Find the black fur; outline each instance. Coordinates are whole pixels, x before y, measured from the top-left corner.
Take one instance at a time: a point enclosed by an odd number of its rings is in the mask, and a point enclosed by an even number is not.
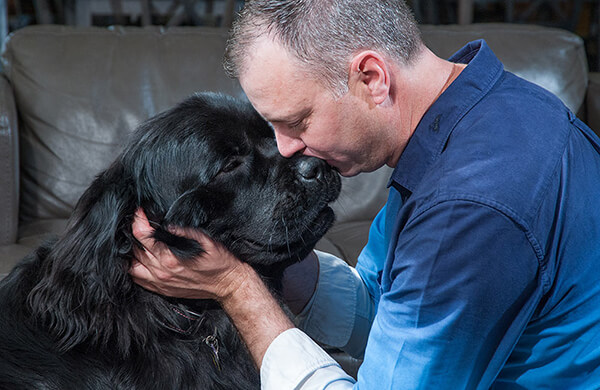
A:
[[[0,284],[0,389],[251,389],[259,387],[258,372],[230,320],[215,302],[174,299],[154,294],[134,284],[128,274],[134,246],[139,244],[132,236],[131,227],[135,210],[141,206],[156,230],[155,239],[164,243],[183,261],[202,253],[198,242],[173,236],[167,229],[171,225],[198,228],[226,246],[241,259],[252,264],[276,291],[283,268],[305,256],[332,223],[334,214],[327,205],[339,195],[340,183],[339,176],[320,160],[306,157],[282,158],[277,151],[271,127],[247,104],[222,95],[198,94],[141,125],[117,160],[96,178],[80,199],[64,235],[43,245],[18,265]]]

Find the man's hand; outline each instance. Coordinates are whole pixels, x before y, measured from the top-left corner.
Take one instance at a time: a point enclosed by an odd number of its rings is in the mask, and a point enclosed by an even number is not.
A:
[[[145,249],[135,251],[135,259],[129,272],[135,282],[147,289],[166,295],[184,298],[199,299],[209,298],[217,300],[232,319],[249,349],[257,366],[260,367],[265,352],[272,341],[282,332],[294,326],[289,320],[255,271],[247,264],[240,261],[222,246],[212,241],[205,235],[192,229],[173,229],[172,233],[197,240],[205,251],[203,255],[191,261],[181,262],[163,244],[155,242],[152,238],[152,229],[143,211],[137,210],[133,226],[133,234],[141,242]]]
[[[168,296],[196,299],[214,299],[220,301],[226,299],[244,283],[249,273],[255,272],[251,267],[239,260],[224,247],[208,238],[205,234],[193,229],[173,228],[172,233],[198,241],[206,252],[194,260],[183,262],[176,258],[164,244],[155,241],[152,237],[153,230],[142,210],[138,209],[135,215],[134,222],[132,227],[134,235],[146,249],[134,249],[135,259],[130,270],[130,274],[135,282],[146,289]]]

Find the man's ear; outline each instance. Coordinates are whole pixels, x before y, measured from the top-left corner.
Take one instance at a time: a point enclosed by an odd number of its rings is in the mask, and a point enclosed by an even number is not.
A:
[[[363,51],[354,56],[350,64],[348,83],[349,89],[362,96],[372,99],[373,103],[378,105],[384,102],[389,97],[391,83],[390,76],[390,69],[385,59],[378,53],[374,51]]]

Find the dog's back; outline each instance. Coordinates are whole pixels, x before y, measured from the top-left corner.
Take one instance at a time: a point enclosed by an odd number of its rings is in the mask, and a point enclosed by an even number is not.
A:
[[[85,341],[65,351],[61,350],[56,341],[48,332],[48,324],[41,323],[32,317],[27,300],[32,289],[41,279],[42,266],[49,247],[40,247],[36,253],[23,260],[0,284],[0,389],[12,390],[35,389],[244,389],[259,388],[258,374],[227,318],[217,309],[209,321],[220,328],[221,355],[216,356],[204,337],[193,333],[194,329],[187,334],[175,332],[157,319],[156,328],[149,330],[147,345],[132,347],[128,355],[123,355],[116,345],[99,346]],[[163,299],[157,296],[149,295],[148,299]]]
[[[56,389],[79,388],[83,389],[100,388],[109,388],[113,385],[105,375],[101,375],[101,366],[91,355],[83,353],[71,353],[62,355],[54,348],[52,338],[45,332],[40,330],[39,324],[31,317],[27,303],[27,298],[32,288],[39,280],[41,264],[51,244],[47,243],[26,258],[6,277],[0,283],[0,389]]]

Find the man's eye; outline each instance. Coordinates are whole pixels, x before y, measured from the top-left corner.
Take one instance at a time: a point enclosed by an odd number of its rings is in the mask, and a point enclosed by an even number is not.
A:
[[[305,124],[304,120],[299,120],[301,121],[298,121],[291,123],[288,125],[290,129],[299,130],[304,129],[305,125]]]

